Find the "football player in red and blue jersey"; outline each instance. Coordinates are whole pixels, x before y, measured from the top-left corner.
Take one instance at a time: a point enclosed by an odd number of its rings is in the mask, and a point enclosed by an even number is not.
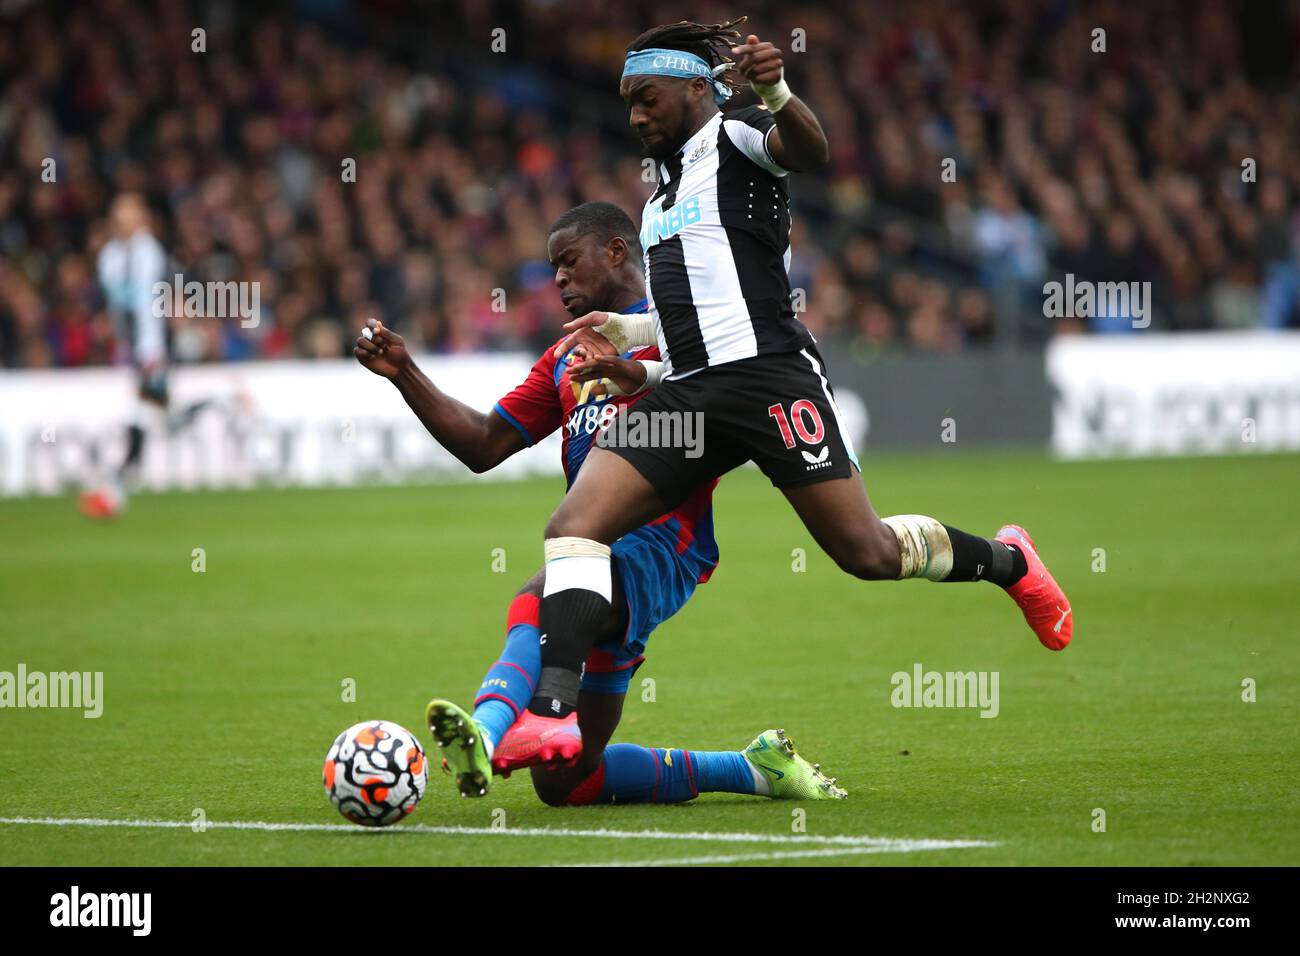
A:
[[[609,802],[679,802],[708,791],[813,799],[843,796],[843,791],[797,753],[783,731],[767,730],[743,751],[709,752],[608,744],[621,716],[625,694],[653,630],[685,605],[697,585],[708,580],[720,556],[712,531],[712,483],[697,489],[672,510],[614,542],[611,609],[584,663],[576,710],[536,695],[544,636],[538,626],[541,597],[572,586],[561,573],[537,572],[510,603],[504,652],[486,671],[471,714],[447,699],[432,700],[425,719],[463,796],[485,796],[494,771],[504,775],[531,766],[537,795],[551,805]],[[548,348],[521,384],[483,414],[442,393],[417,367],[400,336],[371,319],[353,351],[363,366],[391,380],[432,436],[478,474],[561,429],[563,469],[570,487],[600,432],[656,382],[662,373],[656,346],[596,354],[582,346],[558,357]],[[563,306],[574,318],[596,310],[629,314],[647,309],[637,230],[627,215],[611,203],[593,202],[576,207],[558,219],[548,235],[548,253]],[[572,381],[568,369],[575,359],[599,364],[601,379]]]

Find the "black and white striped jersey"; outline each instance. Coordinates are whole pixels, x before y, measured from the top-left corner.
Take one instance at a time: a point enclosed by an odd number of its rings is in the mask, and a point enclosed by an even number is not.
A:
[[[814,339],[794,314],[788,277],[790,216],[783,170],[767,150],[767,134],[776,124],[770,111],[757,106],[714,115],[673,157],[658,163],[659,186],[643,208],[640,236],[651,312],[655,317],[658,342],[668,378],[680,378],[704,368],[764,354],[799,351]]]
[[[166,362],[167,357],[167,321],[160,308],[155,308],[155,285],[167,279],[167,255],[162,245],[144,228],[127,238],[115,238],[105,244],[98,256],[97,275],[118,335],[127,346],[130,360],[137,364]]]

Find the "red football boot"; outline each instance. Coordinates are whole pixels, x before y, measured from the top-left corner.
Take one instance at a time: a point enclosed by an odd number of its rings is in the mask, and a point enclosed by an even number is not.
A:
[[[114,518],[119,515],[123,507],[122,498],[110,488],[105,488],[81,494],[79,501],[79,507],[82,513],[88,517],[101,520]]]
[[[1042,644],[1052,650],[1063,650],[1071,641],[1073,629],[1072,609],[1064,592],[1051,575],[1038,555],[1032,540],[1024,529],[1016,525],[1005,525],[999,531],[995,540],[1017,546],[1024,556],[1027,564],[1027,573],[1006,591],[1021,609],[1027,622]]]
[[[553,765],[559,763],[573,767],[582,751],[582,742],[575,712],[564,718],[548,718],[526,710],[509,729],[494,749],[491,764],[496,773],[506,776],[515,771],[539,765]]]

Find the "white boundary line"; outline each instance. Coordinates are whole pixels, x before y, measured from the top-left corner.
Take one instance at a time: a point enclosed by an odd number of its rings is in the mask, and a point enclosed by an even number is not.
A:
[[[447,826],[412,824],[380,829],[370,829],[346,824],[280,823],[257,821],[206,821],[199,826],[205,829],[281,832],[316,832],[455,835],[462,836],[497,836],[677,841],[768,844],[824,847],[819,850],[806,849],[744,854],[660,859],[576,865],[633,866],[686,865],[882,853],[993,847],[998,843],[978,840],[909,839],[846,835],[792,835],[732,832],[596,829],[533,827],[510,828]],[[155,829],[195,829],[195,821],[141,820],[97,818],[0,817],[0,825],[29,826],[147,828]]]
[[[945,846],[923,846],[907,845],[920,841],[898,841],[897,845],[832,848],[725,855],[720,855],[603,862],[562,864],[566,867],[659,867],[701,865],[716,865],[733,863],[807,858],[818,858],[896,852],[913,852],[917,850],[956,848],[945,845],[950,843],[954,844],[969,845],[969,841],[925,841],[932,844],[939,843]]]

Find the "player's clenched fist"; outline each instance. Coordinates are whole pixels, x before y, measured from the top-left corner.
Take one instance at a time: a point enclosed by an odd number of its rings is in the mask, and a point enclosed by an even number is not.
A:
[[[381,322],[375,319],[369,319],[362,333],[356,340],[353,351],[354,355],[361,364],[375,373],[390,379],[395,379],[410,363],[410,356],[402,337],[390,330],[384,328]]]
[[[747,37],[744,45],[732,48],[730,52],[735,60],[737,69],[754,87],[770,87],[780,83],[783,73],[782,52],[769,42],[760,41],[756,35],[752,34]]]

